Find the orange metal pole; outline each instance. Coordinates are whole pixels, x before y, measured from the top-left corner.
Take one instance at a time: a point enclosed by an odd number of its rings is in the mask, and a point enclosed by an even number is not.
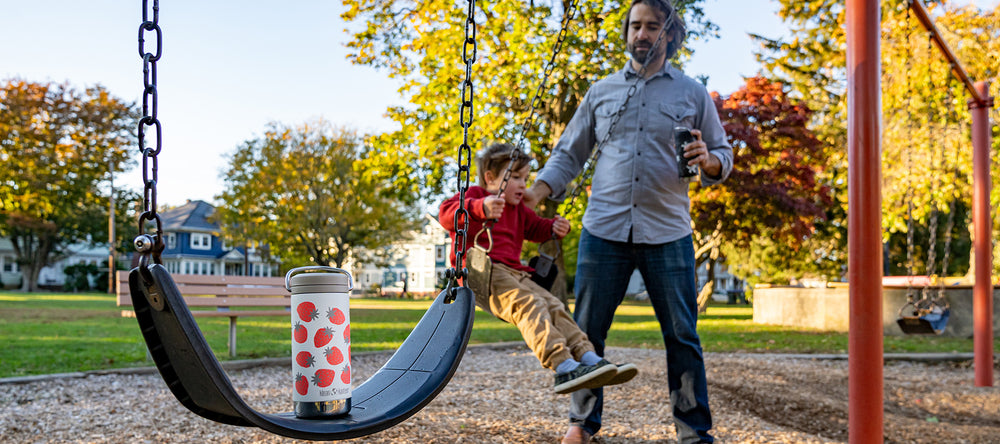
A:
[[[880,131],[881,108],[880,6],[878,0],[846,0],[848,132],[848,164],[849,184],[848,208],[849,348],[849,390],[848,435],[850,443],[883,443],[883,340],[882,313],[882,281]]]
[[[973,294],[974,353],[975,385],[979,387],[989,387],[993,385],[993,288],[991,275],[992,269],[992,246],[990,212],[990,158],[991,138],[988,111],[993,105],[993,100],[989,93],[989,86],[987,82],[979,82],[975,85],[984,101],[969,100],[969,107],[972,118],[973,170],[973,203],[975,280]]]

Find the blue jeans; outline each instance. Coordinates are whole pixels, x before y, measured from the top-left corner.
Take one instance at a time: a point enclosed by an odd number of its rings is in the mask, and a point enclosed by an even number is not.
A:
[[[632,273],[637,268],[641,274],[662,333],[666,351],[669,394],[679,443],[714,442],[708,431],[713,427],[708,401],[706,374],[700,341],[696,330],[697,314],[697,299],[693,242],[690,236],[663,245],[650,245],[608,241],[592,235],[584,228],[580,236],[575,284],[576,304],[574,319],[590,339],[599,355],[604,356],[605,342],[615,311],[623,299]],[[570,414],[570,421],[581,425],[593,435],[600,429],[603,406],[603,388],[579,390],[573,393]]]

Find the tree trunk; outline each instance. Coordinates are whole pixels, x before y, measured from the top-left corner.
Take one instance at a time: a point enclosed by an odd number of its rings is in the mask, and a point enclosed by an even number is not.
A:
[[[703,313],[707,310],[707,306],[711,300],[711,297],[714,291],[715,274],[716,264],[719,255],[719,251],[718,247],[713,247],[710,252],[707,262],[708,263],[707,282],[702,288],[698,295],[698,312]]]

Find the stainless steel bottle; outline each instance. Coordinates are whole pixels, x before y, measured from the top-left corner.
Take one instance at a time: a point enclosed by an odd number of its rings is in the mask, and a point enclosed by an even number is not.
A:
[[[351,275],[341,268],[315,266],[295,268],[286,274],[286,287],[291,293],[291,318],[293,394],[294,414],[300,418],[323,418],[347,414],[351,408],[350,323],[349,296],[353,286]]]

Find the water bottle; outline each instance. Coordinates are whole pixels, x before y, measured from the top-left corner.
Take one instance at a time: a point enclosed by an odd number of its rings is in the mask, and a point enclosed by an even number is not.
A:
[[[286,274],[286,287],[291,293],[291,316],[293,395],[294,412],[297,418],[326,418],[348,414],[351,408],[350,324],[349,295],[353,287],[351,274],[339,268],[319,266],[293,268]]]
[[[676,160],[680,179],[690,182],[694,181],[698,174],[698,165],[688,165],[689,158],[685,158],[683,155],[685,145],[696,140],[688,127],[678,126],[674,128]]]

